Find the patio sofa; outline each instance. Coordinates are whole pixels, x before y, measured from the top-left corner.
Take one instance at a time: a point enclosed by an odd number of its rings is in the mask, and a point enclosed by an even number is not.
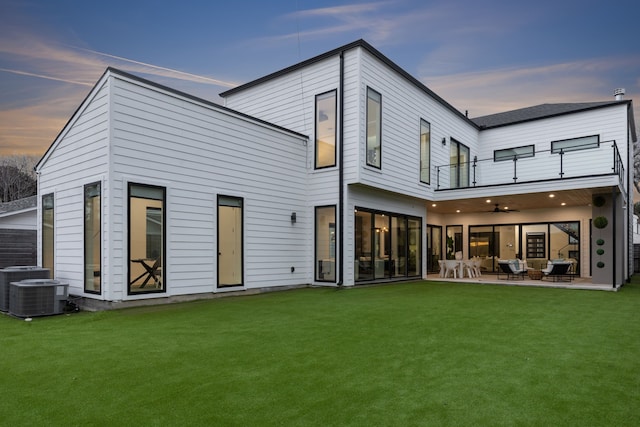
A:
[[[572,281],[574,274],[571,273],[572,263],[571,261],[558,260],[549,261],[547,268],[540,271],[543,273],[542,280],[551,280],[555,282],[562,281]]]
[[[510,260],[499,260],[498,263],[499,268],[498,273],[498,279],[505,279],[504,277],[500,277],[506,275],[506,280],[517,279],[523,279],[527,272],[527,267],[526,262],[521,261],[517,259]]]

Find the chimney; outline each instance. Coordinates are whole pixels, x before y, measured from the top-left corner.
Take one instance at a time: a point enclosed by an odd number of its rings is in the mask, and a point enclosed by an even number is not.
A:
[[[623,88],[618,88],[614,90],[614,92],[615,100],[619,101],[624,99],[625,91],[625,89]]]

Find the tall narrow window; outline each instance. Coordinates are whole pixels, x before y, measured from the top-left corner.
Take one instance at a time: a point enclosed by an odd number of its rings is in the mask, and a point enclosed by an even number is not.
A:
[[[95,183],[84,186],[84,270],[85,274],[84,285],[85,292],[92,293],[101,293],[101,187],[100,183]]]
[[[336,210],[335,206],[315,207],[315,247],[316,269],[316,280],[333,282],[335,281],[336,253]]]
[[[367,165],[369,165],[377,168],[381,168],[381,95],[370,88],[367,88],[366,131],[366,151]]]
[[[430,123],[422,119],[421,118],[420,125],[420,181],[429,184],[430,182]]]
[[[54,196],[51,192],[51,194],[42,195],[42,266],[50,270],[50,277],[55,278],[54,269],[54,242],[55,238],[54,227]]]
[[[129,294],[152,292],[164,292],[166,288],[163,274],[165,246],[165,188],[138,184],[129,184],[129,219],[128,223],[129,273]]]
[[[469,187],[469,170],[470,164],[469,162],[470,152],[468,147],[452,138],[450,138],[450,174],[451,188]]]
[[[442,260],[442,226],[427,225],[427,272],[435,272],[439,271],[439,261]]]
[[[218,287],[243,286],[243,198],[224,196],[218,196]]]
[[[336,166],[336,90],[333,91],[322,94],[316,96],[316,108],[315,139],[316,143],[315,150],[315,169]]]
[[[408,267],[407,276],[419,276],[421,273],[421,262],[422,258],[421,251],[421,227],[422,221],[418,218],[408,218]]]
[[[457,225],[453,226],[446,226],[446,259],[455,259],[456,252],[462,252],[462,237],[463,229],[462,225]]]

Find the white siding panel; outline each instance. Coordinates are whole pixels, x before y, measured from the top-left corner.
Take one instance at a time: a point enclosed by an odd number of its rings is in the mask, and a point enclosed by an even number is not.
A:
[[[361,165],[360,182],[367,185],[409,196],[431,199],[437,181],[432,167],[442,161],[449,163],[449,144],[443,147],[440,142],[443,137],[452,137],[469,147],[472,157],[478,153],[478,131],[470,124],[368,53],[362,50],[361,59],[361,78],[359,90],[359,115],[360,137],[358,142]],[[364,153],[366,149],[365,144],[366,94],[367,86],[382,94],[382,166],[380,170],[366,166]],[[431,150],[432,172],[431,185],[421,184],[419,176],[420,146],[420,118],[431,123]]]
[[[121,200],[115,210],[114,227],[123,231],[116,255],[123,266],[121,273],[122,293],[126,295],[126,182],[144,183],[167,186],[167,263],[163,270],[169,295],[216,291],[217,264],[216,195],[242,197],[244,201],[244,266],[246,288],[309,283],[310,276],[308,261],[309,245],[304,237],[309,233],[310,222],[305,213],[307,201],[306,186],[307,146],[302,138],[239,117],[217,108],[200,104],[117,78],[114,83],[113,122],[113,163],[114,179],[120,187],[115,193]],[[290,224],[290,212],[298,212],[297,224]]]
[[[348,188],[348,202],[345,208],[345,220],[346,224],[345,235],[345,249],[344,284],[349,286],[354,284],[354,267],[353,262],[348,261],[354,259],[354,211],[356,207],[383,211],[422,218],[422,232],[421,236],[422,246],[422,273],[426,272],[425,242],[426,206],[422,200],[391,193],[381,191],[371,188],[358,185],[350,185]]]
[[[69,128],[62,133],[40,170],[39,183],[40,196],[54,192],[55,244],[55,278],[69,283],[69,292],[75,294],[83,294],[83,216],[84,206],[83,186],[100,180],[102,187],[102,217],[104,222],[108,216],[106,208],[110,202],[108,195],[108,184],[104,179],[108,173],[109,99],[109,84],[102,84],[72,120]],[[103,249],[103,274],[107,275],[107,252]],[[108,227],[103,226],[103,236],[108,236]]]
[[[518,181],[553,179],[560,178],[560,155],[551,153],[551,142],[561,140],[594,135],[599,135],[601,143],[599,148],[568,152],[562,158],[563,178],[612,173],[614,155],[611,141],[616,143],[625,169],[628,169],[626,127],[626,105],[620,105],[561,116],[487,130],[480,134],[481,148],[477,170],[478,185],[487,185],[511,182],[514,175],[512,161],[493,162],[493,154],[495,150],[531,145],[535,147],[535,157],[517,160],[517,173]]]

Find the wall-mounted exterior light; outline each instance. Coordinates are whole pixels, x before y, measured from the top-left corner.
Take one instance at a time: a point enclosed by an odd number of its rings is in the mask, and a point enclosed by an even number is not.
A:
[[[294,224],[296,223],[297,219],[297,217],[296,212],[292,212],[291,215],[290,220],[291,218],[291,223]]]

